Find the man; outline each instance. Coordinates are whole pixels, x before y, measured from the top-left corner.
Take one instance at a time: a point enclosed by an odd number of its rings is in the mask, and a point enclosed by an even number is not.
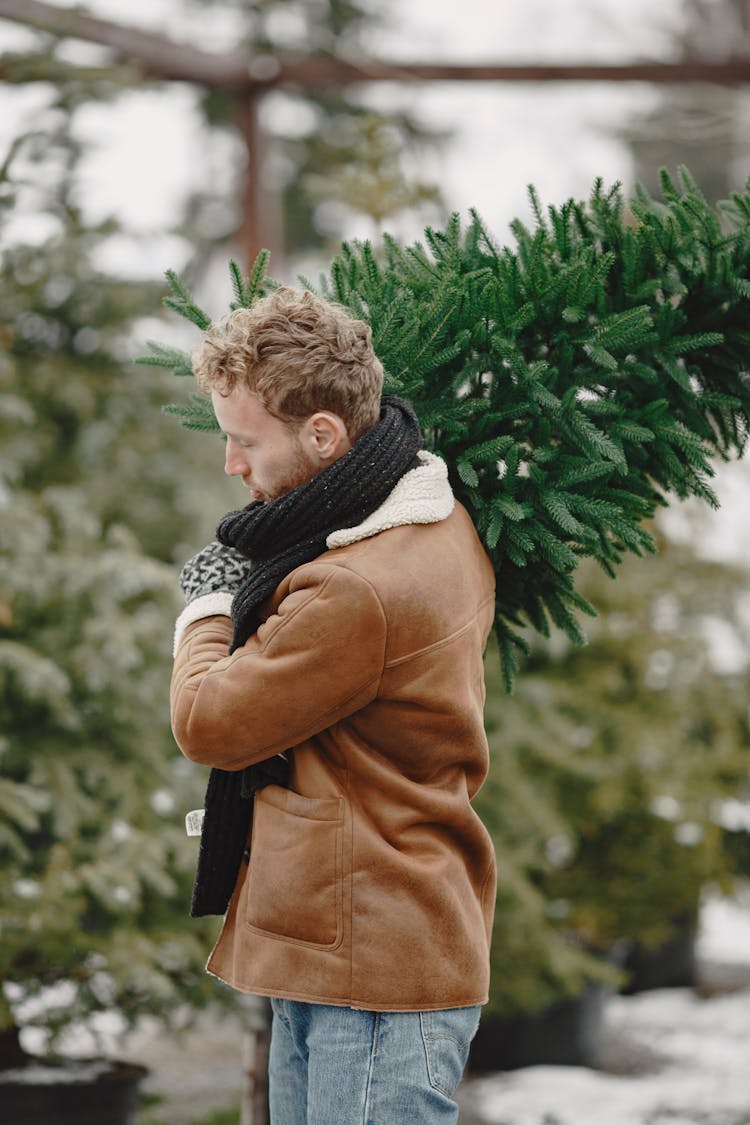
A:
[[[487,771],[482,654],[494,615],[493,570],[466,512],[454,502],[443,461],[422,449],[416,416],[404,400],[382,394],[383,370],[372,349],[370,329],[343,310],[309,293],[283,288],[207,330],[195,363],[198,384],[210,396],[226,442],[226,473],[241,478],[253,500],[221,522],[214,542],[187,564],[181,577],[188,604],[178,621],[171,703],[174,735],[187,758],[212,767],[192,913],[227,913],[207,969],[236,989],[272,998],[273,1020],[269,1068],[272,1125],[410,1125],[457,1121],[456,1090],[487,994],[490,931],[495,899],[495,862],[490,838],[470,804]]]

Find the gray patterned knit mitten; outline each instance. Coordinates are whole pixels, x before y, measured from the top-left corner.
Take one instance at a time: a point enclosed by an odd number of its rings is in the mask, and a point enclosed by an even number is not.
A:
[[[233,547],[223,545],[217,541],[213,541],[185,563],[180,574],[180,584],[187,604],[204,595],[219,592],[234,594],[247,578],[253,563]]]

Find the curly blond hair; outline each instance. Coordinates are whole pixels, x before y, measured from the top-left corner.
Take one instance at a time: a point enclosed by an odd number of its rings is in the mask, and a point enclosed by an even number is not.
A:
[[[239,308],[206,330],[200,347],[192,359],[198,387],[207,395],[214,391],[227,395],[239,384],[256,394],[269,412],[284,422],[297,425],[319,409],[336,413],[344,422],[352,442],[379,420],[384,371],[372,348],[370,326],[352,317],[347,310],[306,291],[300,293],[290,287],[281,287],[248,308]]]

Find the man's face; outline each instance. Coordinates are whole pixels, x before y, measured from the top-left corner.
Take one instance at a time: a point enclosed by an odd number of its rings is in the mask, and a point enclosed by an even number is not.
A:
[[[225,471],[229,476],[239,476],[254,499],[268,502],[278,498],[298,485],[305,483],[318,473],[323,466],[304,447],[298,432],[268,412],[257,396],[242,386],[236,386],[227,396],[215,391],[211,394],[213,407],[220,426],[226,436],[226,450]]]

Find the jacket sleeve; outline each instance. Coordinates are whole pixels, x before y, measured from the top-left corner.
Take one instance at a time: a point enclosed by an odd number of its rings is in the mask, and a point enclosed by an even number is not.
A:
[[[275,612],[243,646],[227,656],[232,627],[227,617],[211,617],[188,625],[176,654],[171,687],[172,728],[179,747],[188,759],[227,770],[238,770],[294,746],[371,702],[377,692],[383,669],[386,639],[386,620],[379,598],[369,582],[346,568],[328,565],[303,567],[293,576],[289,591]]]

